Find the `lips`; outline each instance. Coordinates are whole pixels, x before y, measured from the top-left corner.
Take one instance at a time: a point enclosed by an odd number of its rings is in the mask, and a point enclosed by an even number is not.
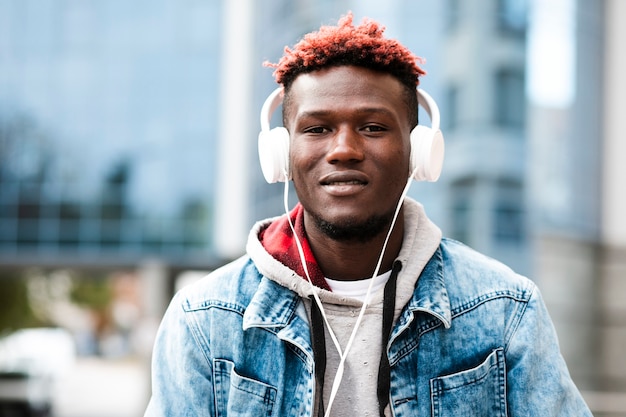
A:
[[[342,171],[340,172],[333,172],[322,177],[319,183],[329,194],[340,196],[344,196],[354,194],[360,191],[369,184],[369,179],[366,175],[358,171]]]

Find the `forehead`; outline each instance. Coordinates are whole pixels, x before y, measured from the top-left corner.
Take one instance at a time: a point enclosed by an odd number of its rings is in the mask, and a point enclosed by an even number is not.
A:
[[[290,87],[285,102],[285,116],[292,117],[304,112],[319,111],[339,111],[360,108],[381,108],[400,114],[406,114],[406,102],[403,95],[404,88],[400,81],[391,75],[359,67],[349,66],[338,66],[299,75]]]

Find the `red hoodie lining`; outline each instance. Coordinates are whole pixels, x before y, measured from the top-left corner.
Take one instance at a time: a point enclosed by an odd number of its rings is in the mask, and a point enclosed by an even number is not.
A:
[[[273,222],[265,229],[260,232],[259,237],[261,243],[267,252],[274,258],[306,279],[306,275],[301,261],[296,241],[286,216],[285,215]],[[289,214],[302,247],[307,267],[311,281],[316,286],[331,291],[322,272],[319,267],[308,242],[304,228],[303,217],[304,210],[299,202]]]

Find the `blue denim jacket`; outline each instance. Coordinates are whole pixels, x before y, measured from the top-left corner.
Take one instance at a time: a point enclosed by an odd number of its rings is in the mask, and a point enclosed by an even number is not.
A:
[[[452,240],[444,239],[420,276],[412,298],[394,325],[387,348],[391,369],[390,407],[394,416],[592,416],[571,379],[560,352],[555,331],[537,287],[529,280],[513,273],[510,269]],[[153,393],[146,412],[146,417],[167,416],[312,416],[315,385],[313,357],[308,320],[298,311],[303,301],[297,294],[262,275],[248,257],[243,257],[178,293],[172,301],[158,333],[153,359]]]

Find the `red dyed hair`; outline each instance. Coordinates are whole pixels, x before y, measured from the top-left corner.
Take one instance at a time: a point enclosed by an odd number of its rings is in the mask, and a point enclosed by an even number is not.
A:
[[[353,13],[349,13],[339,20],[337,26],[322,26],[318,31],[307,34],[293,48],[285,47],[284,55],[276,65],[265,61],[264,65],[275,68],[274,75],[276,82],[283,85],[285,90],[289,90],[290,85],[298,75],[310,72],[331,66],[352,65],[363,67],[387,73],[396,77],[402,84],[414,90],[419,84],[419,77],[427,73],[417,64],[424,62],[421,58],[415,55],[396,40],[383,37],[384,27],[372,20],[365,18],[359,26],[353,26]]]

